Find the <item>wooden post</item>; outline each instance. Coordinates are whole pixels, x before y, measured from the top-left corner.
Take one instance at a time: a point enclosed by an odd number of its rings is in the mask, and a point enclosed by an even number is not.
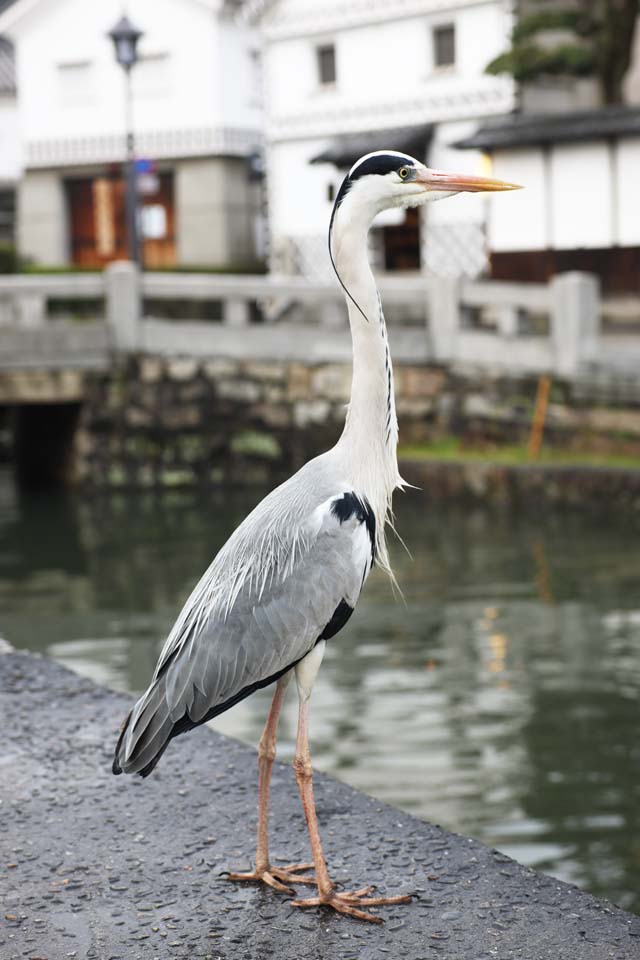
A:
[[[551,378],[547,375],[543,375],[539,378],[534,412],[528,446],[528,455],[530,459],[538,459],[540,453],[548,405],[549,396],[551,385]]]

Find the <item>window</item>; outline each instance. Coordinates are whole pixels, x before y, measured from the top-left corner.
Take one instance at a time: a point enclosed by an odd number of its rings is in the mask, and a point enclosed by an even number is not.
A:
[[[333,203],[335,200],[336,190],[335,192],[335,187],[333,183],[329,183],[327,187],[327,199],[329,203]]]
[[[336,80],[336,69],[335,48],[335,44],[326,44],[316,48],[318,71],[319,84],[325,86],[334,84]]]
[[[60,103],[63,107],[83,106],[91,103],[93,99],[93,69],[90,61],[77,61],[58,64],[57,68]]]
[[[433,51],[434,65],[436,68],[453,66],[455,62],[455,29],[453,24],[448,24],[435,27],[433,31]]]

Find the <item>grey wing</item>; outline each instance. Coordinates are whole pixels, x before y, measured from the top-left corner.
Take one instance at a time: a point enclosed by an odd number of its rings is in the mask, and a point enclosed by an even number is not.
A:
[[[302,545],[293,537],[288,545],[280,539],[278,551],[264,549],[253,554],[253,565],[269,564],[268,573],[248,570],[231,606],[218,597],[209,615],[184,617],[181,639],[165,647],[152,685],[136,706],[116,751],[115,766],[127,772],[150,773],[170,738],[215,716],[258,688],[276,679],[308,653],[322,636],[331,637],[346,621],[356,602],[373,560],[371,517],[366,505],[351,493],[342,493],[319,504],[300,525],[306,532]],[[191,607],[204,604],[196,590],[191,599]]]

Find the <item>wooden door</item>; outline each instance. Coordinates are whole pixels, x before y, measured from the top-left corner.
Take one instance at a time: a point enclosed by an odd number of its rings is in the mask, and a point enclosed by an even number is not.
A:
[[[125,191],[123,179],[119,174],[73,179],[66,181],[67,204],[70,228],[70,250],[72,264],[86,268],[101,268],[111,261],[128,258],[125,210]],[[169,171],[154,176],[155,189],[149,190],[139,197],[140,233],[142,261],[147,268],[175,266],[175,222],[173,173]]]

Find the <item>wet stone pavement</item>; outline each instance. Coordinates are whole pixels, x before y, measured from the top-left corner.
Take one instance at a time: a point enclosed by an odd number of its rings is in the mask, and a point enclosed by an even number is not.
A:
[[[272,957],[281,960],[459,960],[637,960],[640,956],[640,919],[561,882],[526,868],[478,843],[410,817],[325,776],[315,776],[317,807],[333,878],[355,887],[375,881],[382,891],[415,893],[412,905],[377,908],[386,921],[382,928],[321,910],[300,911],[288,906],[287,897],[252,885],[231,884],[220,875],[226,870],[248,869],[254,850],[256,819],[256,752],[203,728],[175,741],[150,779],[111,776],[112,747],[131,698],[96,686],[48,659],[8,652],[0,661],[0,959],[63,960],[70,958],[104,960],[261,960]],[[309,858],[306,833],[291,768],[275,765],[272,792],[272,850],[282,862]]]

